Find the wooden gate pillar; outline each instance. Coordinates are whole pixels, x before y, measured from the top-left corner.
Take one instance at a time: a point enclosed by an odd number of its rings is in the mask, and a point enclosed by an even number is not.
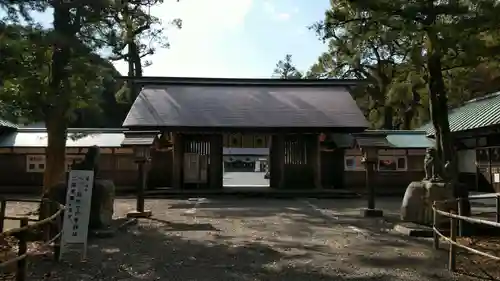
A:
[[[172,165],[173,169],[172,176],[172,184],[173,188],[178,189],[183,189],[183,172],[184,160],[185,138],[182,134],[178,133],[174,133],[173,136],[173,154],[172,152],[173,158]]]
[[[270,187],[278,189],[278,188],[282,188],[284,179],[284,162],[285,158],[284,152],[285,154],[284,143],[284,134],[276,134],[271,137],[270,164],[269,162],[270,172]]]
[[[307,139],[306,145],[307,157],[307,164],[312,174],[312,184],[314,188],[322,188],[321,171],[321,164],[320,145],[319,134],[311,134]]]
[[[215,134],[210,136],[210,151],[209,158],[210,156],[209,173],[210,173],[209,178],[210,182],[209,183],[209,189],[221,189],[223,186],[223,139],[222,134]]]

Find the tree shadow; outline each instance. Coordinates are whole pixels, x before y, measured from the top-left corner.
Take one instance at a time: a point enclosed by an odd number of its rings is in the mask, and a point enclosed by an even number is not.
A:
[[[163,229],[163,230],[172,231],[220,231],[211,224],[206,223],[202,223],[190,224],[172,222],[152,217],[153,218],[148,218],[149,220],[159,222],[164,224]]]
[[[409,237],[394,231],[394,227],[397,223],[401,222],[398,214],[393,211],[386,212],[383,218],[364,218],[360,214],[356,215],[352,213],[359,213],[359,209],[350,207],[335,207],[330,209],[335,215],[327,215],[317,210],[302,208],[296,208],[297,206],[292,203],[288,204],[280,202],[280,206],[269,207],[269,206],[260,207],[258,202],[249,201],[244,204],[238,204],[231,208],[225,208],[231,205],[224,204],[224,208],[216,208],[219,203],[215,202],[207,209],[203,203],[202,209],[196,216],[200,218],[215,219],[248,218],[263,218],[280,213],[282,219],[291,222],[281,224],[276,227],[282,230],[276,230],[277,234],[285,233],[294,237],[301,238],[311,237],[317,228],[327,229],[333,227],[356,231],[363,235],[372,237],[362,244],[349,246],[354,250],[358,249],[362,250],[363,247],[380,247],[385,249],[396,248],[401,248],[420,247],[428,252],[432,252],[432,240],[425,238],[421,238]],[[270,224],[257,224],[247,226],[258,231],[268,231],[274,227]],[[436,259],[441,259],[443,252],[440,251],[436,252]],[[289,246],[283,245],[284,249]],[[286,210],[285,214],[282,210]]]
[[[127,232],[118,234],[114,239],[105,239],[90,241],[88,252],[89,260],[83,263],[68,261],[56,263],[47,258],[37,257],[32,260],[30,268],[32,280],[126,280],[130,281],[147,280],[194,280],[198,281],[229,280],[241,281],[246,280],[347,280],[359,281],[378,280],[391,280],[391,276],[384,274],[376,274],[369,276],[352,277],[354,273],[349,270],[338,269],[331,273],[322,272],[321,268],[311,266],[306,263],[293,263],[294,256],[289,256],[266,245],[251,242],[238,245],[227,243],[223,241],[208,241],[188,240],[181,236],[172,235],[164,232],[159,227],[143,222],[138,225],[130,228]]]
[[[88,252],[89,260],[84,263],[65,261],[58,264],[43,258],[34,259],[30,266],[34,273],[32,280],[116,280],[136,281],[141,280],[242,280],[351,280],[355,281],[382,280],[450,280],[452,276],[444,269],[446,252],[434,252],[429,241],[422,241],[393,233],[391,219],[373,219],[363,218],[359,215],[346,214],[342,208],[336,208],[333,216],[308,208],[298,207],[297,202],[262,202],[242,201],[212,203],[206,208],[206,202],[197,209],[195,222],[190,224],[173,221],[183,220],[182,212],[172,209],[173,222],[159,218],[145,220],[110,239],[91,240]],[[228,229],[229,222],[219,223],[219,220],[232,220],[233,218],[244,222],[245,230]],[[252,237],[254,230],[267,232],[260,237]],[[341,243],[347,239],[346,245],[335,244],[337,235]],[[277,214],[281,215],[276,219],[267,219]],[[417,253],[413,254],[411,247],[417,247]],[[267,235],[276,230],[277,235]],[[406,274],[413,274],[410,279]],[[185,207],[192,208],[194,204]]]

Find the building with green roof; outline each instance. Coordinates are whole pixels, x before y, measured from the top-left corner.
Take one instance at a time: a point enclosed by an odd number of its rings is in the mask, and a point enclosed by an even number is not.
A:
[[[469,185],[471,190],[475,190],[489,192],[495,191],[500,193],[500,91],[483,97],[470,100],[466,102],[461,106],[450,110],[449,117],[450,130],[454,139],[457,150],[461,180]],[[434,137],[435,132],[432,123],[430,122],[417,130],[426,132],[429,137]]]
[[[491,135],[493,133],[500,133],[500,91],[483,97],[470,100],[466,102],[460,107],[450,110],[449,115],[450,130],[456,138],[468,138],[478,136],[480,135],[485,136]],[[429,136],[434,136],[434,128],[431,122],[430,122],[417,129],[419,131],[426,131]]]

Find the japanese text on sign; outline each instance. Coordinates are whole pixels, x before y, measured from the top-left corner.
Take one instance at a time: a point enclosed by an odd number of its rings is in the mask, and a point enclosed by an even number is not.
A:
[[[74,170],[69,173],[67,196],[66,194],[66,206],[67,208],[64,215],[63,228],[63,238],[62,236],[63,243],[86,243],[90,215],[90,211],[92,192],[94,173],[93,171],[79,170]]]

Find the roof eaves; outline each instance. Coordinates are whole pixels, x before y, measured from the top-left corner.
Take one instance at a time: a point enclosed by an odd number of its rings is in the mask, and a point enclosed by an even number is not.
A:
[[[127,131],[125,128],[68,128],[67,131],[69,133],[123,133]],[[16,129],[19,132],[32,133],[43,133],[47,132],[47,128],[26,127],[21,127]]]
[[[174,85],[187,85],[222,86],[226,85],[229,86],[306,86],[355,86],[365,82],[367,80],[353,79],[282,79],[260,78],[216,78],[194,77],[158,77],[154,76],[148,77],[138,77],[120,76],[115,79],[122,80],[131,81],[138,84],[146,85],[150,84],[163,85],[167,84]]]

